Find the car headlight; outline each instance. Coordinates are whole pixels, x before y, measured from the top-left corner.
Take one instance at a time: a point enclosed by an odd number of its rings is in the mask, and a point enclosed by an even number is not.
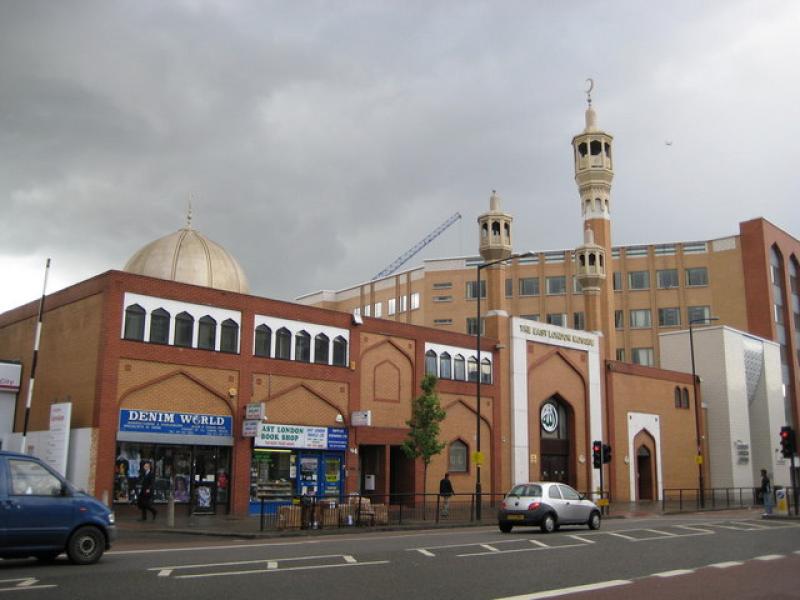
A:
[[[110,512],[108,516],[108,521],[111,525],[115,524],[115,516],[114,512]]]

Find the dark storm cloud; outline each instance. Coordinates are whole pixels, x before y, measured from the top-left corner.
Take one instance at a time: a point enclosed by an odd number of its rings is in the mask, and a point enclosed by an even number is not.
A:
[[[6,2],[0,5],[0,200],[6,227],[0,241],[0,266],[30,289],[22,298],[0,297],[0,310],[37,295],[42,257],[53,255],[55,282],[64,285],[108,268],[120,268],[139,247],[184,225],[187,201],[193,196],[194,226],[235,254],[248,274],[253,292],[282,298],[366,280],[457,210],[465,217],[428,248],[426,257],[475,253],[474,223],[494,187],[500,191],[505,209],[514,214],[518,249],[570,248],[580,239],[580,220],[569,141],[583,126],[583,79],[593,76],[600,124],[615,135],[614,233],[617,244],[693,239],[736,234],[739,221],[762,214],[797,235],[792,199],[798,196],[791,141],[796,136],[794,67],[800,58],[794,32],[800,27],[800,12],[792,2],[652,5],[648,3],[415,3],[247,3],[187,1],[183,2]]]

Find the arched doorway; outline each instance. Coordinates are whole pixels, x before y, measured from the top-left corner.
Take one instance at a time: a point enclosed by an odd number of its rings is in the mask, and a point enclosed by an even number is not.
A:
[[[651,453],[647,446],[643,445],[637,449],[636,458],[637,488],[637,495],[639,500],[653,500],[653,472],[652,470],[653,464]]]
[[[555,481],[573,485],[574,474],[570,466],[571,437],[570,414],[568,406],[558,396],[553,396],[542,404],[539,411],[540,431],[541,477],[542,481]]]

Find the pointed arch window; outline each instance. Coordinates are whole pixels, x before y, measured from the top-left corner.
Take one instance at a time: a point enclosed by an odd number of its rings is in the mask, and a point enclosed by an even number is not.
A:
[[[684,387],[682,391],[682,400],[681,407],[687,409],[689,408],[689,394],[688,389]]]
[[[291,357],[291,344],[292,336],[290,331],[285,328],[281,328],[276,333],[275,354],[275,358],[289,360]]]
[[[188,347],[192,347],[193,341],[194,318],[188,313],[184,311],[179,314],[175,317],[175,329],[173,342],[175,346]]]
[[[197,347],[201,349],[213,350],[215,349],[217,321],[211,317],[206,315],[200,318],[198,326],[198,342]]]
[[[448,471],[452,473],[464,473],[468,471],[468,449],[466,444],[460,440],[455,440],[450,444],[448,454]]]
[[[540,408],[540,434],[543,439],[569,440],[569,415],[565,405],[558,396],[551,396]],[[547,419],[541,418],[545,415],[549,415]],[[549,409],[546,405],[550,405]]]
[[[492,384],[492,367],[491,363],[488,358],[484,358],[481,362],[481,383]]]
[[[467,362],[467,367],[468,381],[476,382],[478,378],[478,365],[476,357],[470,357]]]
[[[320,332],[315,338],[314,357],[314,363],[327,364],[329,363],[330,347],[330,340],[328,336]]]
[[[271,354],[272,332],[268,326],[262,324],[255,329],[255,348],[254,352],[256,356],[265,357],[269,358]]]
[[[347,366],[347,342],[345,338],[341,336],[337,336],[333,342],[333,364],[339,366]]]
[[[681,408],[682,404],[682,397],[681,390],[680,388],[676,386],[674,391],[675,401],[674,399],[675,408]]]
[[[443,352],[440,357],[439,364],[440,371],[439,375],[441,379],[452,379],[452,361],[451,356],[448,352]]]
[[[454,361],[454,379],[457,380],[462,381],[466,380],[466,375],[465,360],[463,356],[459,354],[455,356]]]
[[[310,362],[310,334],[305,331],[299,331],[295,337],[295,360],[303,362]]]
[[[137,304],[133,304],[125,309],[125,317],[124,338],[130,340],[143,341],[145,329],[145,320],[146,312],[144,308]]]
[[[221,325],[221,336],[220,349],[222,352],[235,353],[239,351],[238,345],[239,325],[233,319],[226,319]]]
[[[158,308],[151,313],[149,342],[154,343],[167,344],[169,339],[170,319],[170,313],[162,308]]]
[[[438,372],[437,358],[437,354],[432,350],[426,351],[425,360],[425,371],[426,375],[432,375],[436,376]]]

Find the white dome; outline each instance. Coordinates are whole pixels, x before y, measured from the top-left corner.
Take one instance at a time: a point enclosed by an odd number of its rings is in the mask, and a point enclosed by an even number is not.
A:
[[[244,272],[234,257],[219,245],[188,226],[148,244],[133,255],[125,265],[124,271],[152,277],[218,289],[242,293],[249,293],[249,286]]]

